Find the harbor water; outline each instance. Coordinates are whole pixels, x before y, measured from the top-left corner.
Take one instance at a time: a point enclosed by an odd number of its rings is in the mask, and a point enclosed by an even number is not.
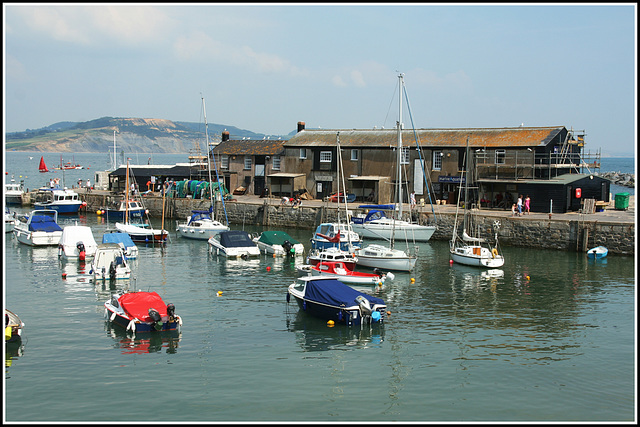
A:
[[[419,244],[419,259],[412,273],[398,273],[380,289],[361,287],[385,300],[390,314],[383,325],[371,327],[330,326],[299,311],[296,302],[286,303],[286,287],[298,277],[295,266],[304,261],[264,256],[253,260],[225,259],[210,253],[206,242],[178,237],[174,220],[164,222],[171,239],[165,248],[140,245],[139,259],[133,261],[133,279],[119,283],[94,283],[88,274],[88,264],[59,261],[56,247],[34,248],[18,243],[10,232],[4,235],[3,302],[26,323],[21,346],[5,345],[4,422],[393,422],[632,422],[636,420],[636,257],[611,255],[601,260],[590,260],[582,253],[503,247],[505,267],[494,271],[449,264],[448,242],[434,241]],[[113,292],[123,289],[157,291],[166,303],[173,303],[184,322],[180,334],[134,334],[105,321],[104,304]],[[60,153],[7,152],[5,159],[5,182],[12,175],[33,190],[57,175],[70,187],[110,166],[107,154],[81,153],[74,157],[85,169],[42,174],[36,171],[41,154],[49,167],[60,162]],[[112,225],[93,212],[60,218],[61,225],[90,225],[98,242]],[[132,155],[134,163],[170,164],[186,161],[186,155]],[[634,172],[634,159],[602,159],[602,171]],[[285,230],[309,249],[312,230]],[[232,224],[232,228],[258,233],[262,228]],[[635,190],[612,187],[611,193]],[[153,227],[161,227],[161,219],[153,219]],[[605,160],[621,161],[607,168]],[[11,209],[26,214],[27,206]]]
[[[263,256],[254,260],[224,259],[208,252],[208,243],[177,236],[174,221],[166,224],[171,240],[165,248],[141,246],[130,281],[116,284],[91,282],[87,265],[58,261],[57,248],[33,248],[19,243],[9,234],[4,235],[4,304],[26,323],[21,347],[5,347],[4,415],[7,422],[362,422],[607,421],[630,422],[636,418],[636,294],[634,257],[612,256],[596,261],[587,259],[586,254],[504,247],[506,265],[500,270],[484,270],[449,264],[448,242],[435,241],[419,244],[419,261],[412,273],[399,273],[381,289],[367,288],[385,301],[391,314],[382,326],[362,327],[333,326],[300,312],[294,301],[286,302],[286,287],[297,278],[296,260]],[[157,291],[166,303],[173,303],[184,322],[180,334],[134,334],[104,321],[104,304],[113,291],[124,289]],[[91,213],[61,219],[61,224],[89,224],[98,242],[109,225],[100,216]],[[309,249],[311,230],[286,230]],[[261,229],[245,227],[251,233]]]

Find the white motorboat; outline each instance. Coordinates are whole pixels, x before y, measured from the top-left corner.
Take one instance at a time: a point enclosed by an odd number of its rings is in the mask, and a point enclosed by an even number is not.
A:
[[[24,193],[24,186],[22,181],[19,185],[15,180],[13,175],[9,183],[5,183],[5,201],[6,205],[22,205],[22,197]]]
[[[32,246],[57,246],[64,230],[57,224],[58,212],[54,210],[42,209],[35,209],[26,217],[19,217],[19,221],[15,224],[13,232],[19,242],[25,244]]]
[[[11,212],[8,207],[5,207],[4,221],[5,227],[5,233],[9,233],[13,232],[14,229],[17,222],[16,214],[15,212]]]
[[[260,255],[260,250],[255,242],[250,237],[246,231],[238,230],[222,231],[208,240],[209,248],[210,253],[216,251],[216,254],[228,257],[246,258]]]
[[[94,257],[97,249],[97,245],[90,227],[75,224],[77,225],[69,225],[64,227],[58,246],[58,257],[64,260],[73,261],[78,260],[83,261],[87,258]]]
[[[418,257],[410,255],[405,251],[378,244],[370,244],[357,251],[357,265],[384,270],[411,271],[414,267]]]
[[[177,230],[180,235],[187,238],[201,240],[207,240],[222,231],[230,231],[229,227],[212,218],[211,214],[211,210],[192,210],[192,214],[188,216],[186,222],[177,224]]]
[[[102,243],[97,246],[96,252],[92,262],[89,274],[93,275],[95,281],[100,280],[108,280],[129,279],[131,275],[131,269],[124,254],[122,247],[116,243]]]

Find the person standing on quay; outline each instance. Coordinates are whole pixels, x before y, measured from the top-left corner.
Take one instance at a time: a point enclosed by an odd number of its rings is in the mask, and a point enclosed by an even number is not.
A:
[[[416,199],[415,191],[414,191],[410,193],[410,209],[413,210],[415,209],[417,204]]]
[[[520,194],[517,200],[517,206],[518,216],[521,216],[523,211],[523,196],[521,195]]]
[[[526,214],[529,214],[530,216],[530,199],[529,195],[527,195],[524,201],[524,206]]]

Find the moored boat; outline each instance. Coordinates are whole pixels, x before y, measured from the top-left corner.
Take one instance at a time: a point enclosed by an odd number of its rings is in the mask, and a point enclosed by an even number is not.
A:
[[[227,257],[247,258],[253,256],[260,256],[260,250],[255,242],[252,240],[247,232],[242,230],[231,230],[229,231],[223,231],[208,239],[209,251],[214,252],[219,255],[224,255]]]
[[[598,259],[606,257],[608,254],[608,250],[606,247],[602,246],[597,246],[587,251],[587,255],[589,258]]]
[[[8,207],[5,207],[4,219],[5,233],[9,233],[13,232],[14,229],[17,222],[16,214],[15,212],[11,212]]]
[[[9,183],[5,183],[5,201],[6,205],[22,205],[22,197],[24,193],[24,186],[23,182],[18,184],[12,175],[12,177]]]
[[[14,227],[14,234],[19,242],[25,244],[32,246],[54,246],[58,244],[62,235],[63,229],[57,224],[58,212],[54,210],[40,209],[35,209],[27,217],[19,217]]]
[[[287,303],[292,296],[296,301],[300,309],[310,315],[318,317],[328,321],[332,321],[348,325],[377,324],[383,324],[386,314],[386,306],[383,300],[356,290],[334,278],[327,278],[307,276],[299,278],[296,282],[289,285],[287,293]]]
[[[129,279],[131,276],[131,270],[121,245],[114,243],[102,243],[97,246],[95,255],[90,268],[89,274],[93,276],[95,281],[102,280],[110,280]]]
[[[75,261],[83,261],[87,258],[94,257],[97,249],[97,245],[90,227],[75,224],[77,225],[69,225],[64,227],[58,246],[58,257],[64,260]]]
[[[417,260],[416,256],[409,254],[405,251],[378,244],[370,244],[357,251],[357,260],[356,264],[371,268],[377,268],[385,270],[407,271],[411,271],[415,265]]]
[[[302,256],[304,252],[304,248],[303,244],[293,238],[287,233],[283,231],[271,231],[268,230],[263,232],[252,240],[256,243],[260,250],[266,254],[273,254],[277,256]]]
[[[56,186],[53,188],[40,188],[36,194],[35,197],[34,207],[38,209],[51,209],[56,211],[60,214],[77,214],[80,208],[85,207],[87,203],[80,199],[78,193],[65,187]]]
[[[376,269],[373,273],[361,272],[353,270],[348,267],[342,262],[323,261],[314,266],[311,266],[309,270],[312,276],[331,277],[341,281],[346,284],[371,285],[375,285],[379,286],[383,285],[387,278],[393,280],[394,276],[393,273],[382,273]]]
[[[11,343],[21,341],[22,331],[25,325],[16,314],[5,308],[5,343]]]
[[[182,318],[175,313],[175,307],[172,303],[167,304],[163,301],[159,294],[155,292],[141,292],[129,292],[113,294],[110,299],[104,303],[105,309],[105,316],[109,322],[114,323],[134,332],[147,332],[175,330],[181,328],[182,322]]]
[[[126,203],[124,199],[119,201],[115,201],[109,206],[102,207],[99,209],[103,217],[108,220],[119,221],[123,221],[126,215],[129,220],[134,219],[139,219],[143,217],[147,210],[141,203],[135,200],[128,200]]]
[[[127,259],[134,259],[138,257],[138,248],[133,241],[130,236],[126,233],[114,230],[109,231],[111,232],[105,232],[102,239],[102,243],[115,243],[120,245],[123,249],[125,255]]]
[[[184,237],[199,240],[206,240],[223,231],[230,231],[229,227],[212,218],[212,209],[207,210],[192,210],[192,214],[187,217],[186,222],[177,224],[177,230],[180,235]]]
[[[324,249],[312,249],[307,257],[307,263],[313,266],[322,261],[342,261],[349,269],[355,269],[357,262],[357,257],[353,252],[343,251],[335,247],[331,247]]]

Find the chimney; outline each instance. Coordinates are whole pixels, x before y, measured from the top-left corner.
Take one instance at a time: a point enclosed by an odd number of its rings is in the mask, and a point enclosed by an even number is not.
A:
[[[300,120],[297,124],[297,132],[299,132],[305,129],[305,122],[301,121]]]
[[[228,141],[230,136],[229,131],[225,131],[227,130],[223,131],[221,137],[222,135],[222,142],[227,141]]]

